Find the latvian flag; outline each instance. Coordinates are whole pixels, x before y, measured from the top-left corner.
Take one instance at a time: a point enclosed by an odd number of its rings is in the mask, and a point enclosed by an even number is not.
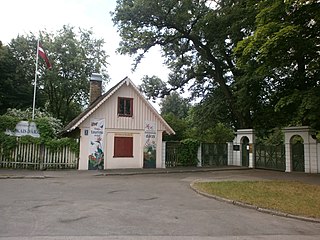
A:
[[[38,50],[38,54],[46,63],[48,69],[51,69],[52,67],[51,63],[50,63],[48,58],[43,48],[41,43],[39,42]]]

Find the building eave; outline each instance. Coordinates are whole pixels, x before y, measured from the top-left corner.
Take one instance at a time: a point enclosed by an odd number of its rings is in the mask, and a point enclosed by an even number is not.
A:
[[[174,131],[169,125],[161,116],[157,111],[151,104],[141,93],[139,90],[131,80],[130,78],[126,77],[116,85],[113,87],[107,92],[101,96],[88,107],[85,111],[80,114],[66,126],[62,133],[68,133],[74,131],[82,123],[106,101],[120,88],[125,84],[129,85],[130,84],[140,97],[146,104],[156,116],[159,120],[164,126],[165,128],[165,132],[170,135],[175,133]]]

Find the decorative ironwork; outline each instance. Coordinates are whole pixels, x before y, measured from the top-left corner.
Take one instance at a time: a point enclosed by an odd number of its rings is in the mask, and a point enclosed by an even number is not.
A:
[[[201,152],[202,166],[227,166],[228,152],[227,144],[202,143],[201,146]],[[181,160],[180,158],[179,160],[179,151],[181,151],[181,143],[179,142],[166,142],[166,150],[165,159],[166,167],[175,167],[182,166],[183,164]]]
[[[178,154],[179,148],[181,144],[180,142],[166,142],[166,152],[165,161],[166,167],[174,167],[178,166],[179,161],[178,160]]]
[[[268,169],[285,171],[285,146],[284,144],[278,145],[270,145],[256,144],[255,147],[255,167],[257,168],[261,168]]]
[[[202,166],[226,166],[228,157],[227,144],[204,143],[203,144],[202,142],[201,148],[202,162]]]
[[[241,144],[242,148],[242,154],[241,158],[242,166],[244,166],[248,167],[249,165],[249,139],[246,137],[243,138],[243,143]]]
[[[304,150],[304,144],[299,142],[296,143],[292,144],[291,144],[292,162],[292,170],[295,171],[299,171],[303,172],[305,171]]]

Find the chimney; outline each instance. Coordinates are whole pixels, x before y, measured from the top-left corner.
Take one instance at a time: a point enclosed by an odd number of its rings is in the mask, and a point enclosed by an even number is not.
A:
[[[90,78],[90,100],[89,105],[93,103],[97,98],[101,96],[102,92],[102,75],[98,73],[92,73],[91,77]]]

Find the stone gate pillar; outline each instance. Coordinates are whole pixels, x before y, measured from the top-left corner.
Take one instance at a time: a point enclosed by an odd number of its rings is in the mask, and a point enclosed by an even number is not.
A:
[[[302,137],[304,145],[304,160],[305,172],[308,173],[317,173],[319,168],[318,164],[317,153],[317,141],[315,138],[315,132],[310,127],[306,126],[303,126],[299,127],[290,127],[284,128],[285,140],[285,144],[286,166],[286,172],[291,172],[293,168],[292,165],[292,156],[291,141],[293,136],[298,136]]]
[[[243,160],[242,158],[244,155],[243,151],[248,151],[249,153],[249,160],[248,167],[250,168],[254,168],[255,166],[255,151],[254,153],[255,134],[254,129],[240,129],[238,130],[237,130],[233,145],[237,146],[234,150],[233,159],[234,165],[243,166]],[[245,140],[248,141],[247,149],[244,149],[241,147]]]

